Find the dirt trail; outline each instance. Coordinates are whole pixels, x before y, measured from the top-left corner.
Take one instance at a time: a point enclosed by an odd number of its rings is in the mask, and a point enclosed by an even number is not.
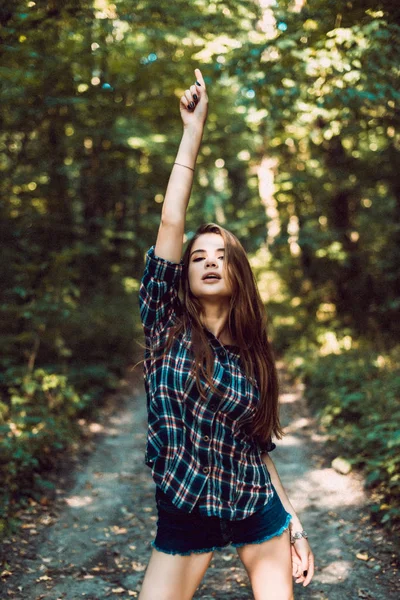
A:
[[[0,584],[0,598],[63,600],[121,598],[137,597],[151,551],[150,542],[155,535],[156,521],[154,486],[150,471],[143,463],[146,427],[146,405],[143,388],[131,383],[109,404],[98,423],[91,423],[90,428],[95,434],[91,453],[80,453],[77,466],[64,468],[60,474],[61,486],[55,499],[48,505],[36,506],[22,514],[24,526],[17,535],[4,541],[3,548],[6,560]],[[369,522],[362,479],[358,474],[340,475],[330,467],[324,436],[316,432],[316,426],[307,409],[300,385],[292,385],[281,368],[282,392],[282,420],[287,434],[272,455],[293,504],[310,536],[310,542],[316,558],[316,574],[307,588],[295,583],[295,599],[332,600],[357,599],[394,600],[400,597],[400,590],[394,541]],[[233,548],[214,553],[212,562],[195,596],[195,600],[249,600],[253,598],[246,574]]]

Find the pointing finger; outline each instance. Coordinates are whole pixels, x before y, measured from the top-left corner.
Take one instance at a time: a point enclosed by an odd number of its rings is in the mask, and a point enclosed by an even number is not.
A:
[[[201,88],[205,89],[206,88],[203,76],[200,70],[201,69],[196,68],[195,71],[194,70],[197,79],[196,84],[201,90]],[[198,85],[199,84],[201,85]]]

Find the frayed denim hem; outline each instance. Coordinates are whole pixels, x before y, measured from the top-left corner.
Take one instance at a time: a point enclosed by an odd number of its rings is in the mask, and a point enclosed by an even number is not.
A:
[[[232,543],[231,545],[236,548],[245,546],[246,545],[255,544],[259,544],[264,542],[272,538],[280,535],[287,529],[292,518],[291,514],[287,513],[287,515],[285,523],[278,531],[274,533],[264,537],[261,539],[255,541],[242,543]]]
[[[252,544],[259,544],[264,542],[272,538],[280,535],[287,529],[292,518],[291,514],[287,513],[285,524],[276,532],[253,542],[235,543],[229,542],[223,546],[216,546],[199,550],[192,550],[184,552],[185,551],[166,550],[156,545],[154,540],[151,542],[151,546],[158,551],[172,555],[187,556],[193,554],[198,554],[212,552],[218,550],[223,550],[231,545],[236,548],[241,547]]]
[[[194,553],[194,554],[198,554],[211,552],[217,550],[222,550],[228,547],[229,543],[224,546],[221,547],[217,546],[199,550],[191,550],[186,552],[180,551],[170,550],[166,550],[157,546],[153,540],[150,545],[158,551],[172,555],[188,556]]]

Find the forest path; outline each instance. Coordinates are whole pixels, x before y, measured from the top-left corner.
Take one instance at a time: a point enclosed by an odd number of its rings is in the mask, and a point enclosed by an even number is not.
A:
[[[58,475],[57,492],[53,501],[40,503],[21,513],[23,525],[18,534],[3,541],[3,570],[0,583],[0,599],[13,598],[20,600],[63,600],[121,598],[137,597],[151,551],[150,542],[154,537],[156,526],[155,488],[150,471],[143,463],[146,431],[146,403],[143,389],[136,374],[133,382],[127,382],[122,391],[107,403],[98,422],[88,424],[89,442],[74,459],[66,457],[66,464]],[[363,479],[357,474],[341,475],[331,468],[324,437],[318,430],[305,402],[301,385],[291,383],[280,364],[281,387],[281,418],[287,434],[271,455],[290,498],[307,531],[316,562],[315,576],[308,587],[294,583],[296,600],[355,600],[360,598],[378,600],[394,600],[400,597],[395,544],[380,528],[371,524],[366,507],[368,499],[363,489]],[[195,600],[249,600],[253,598],[247,576],[233,547],[216,552],[209,568],[195,595]]]

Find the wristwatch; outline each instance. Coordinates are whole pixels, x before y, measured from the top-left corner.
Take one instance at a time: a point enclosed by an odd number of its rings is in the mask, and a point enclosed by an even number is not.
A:
[[[308,538],[308,534],[306,531],[302,530],[303,531],[298,531],[292,534],[291,532],[291,537],[290,541],[293,545],[297,539],[305,538],[306,539]]]

